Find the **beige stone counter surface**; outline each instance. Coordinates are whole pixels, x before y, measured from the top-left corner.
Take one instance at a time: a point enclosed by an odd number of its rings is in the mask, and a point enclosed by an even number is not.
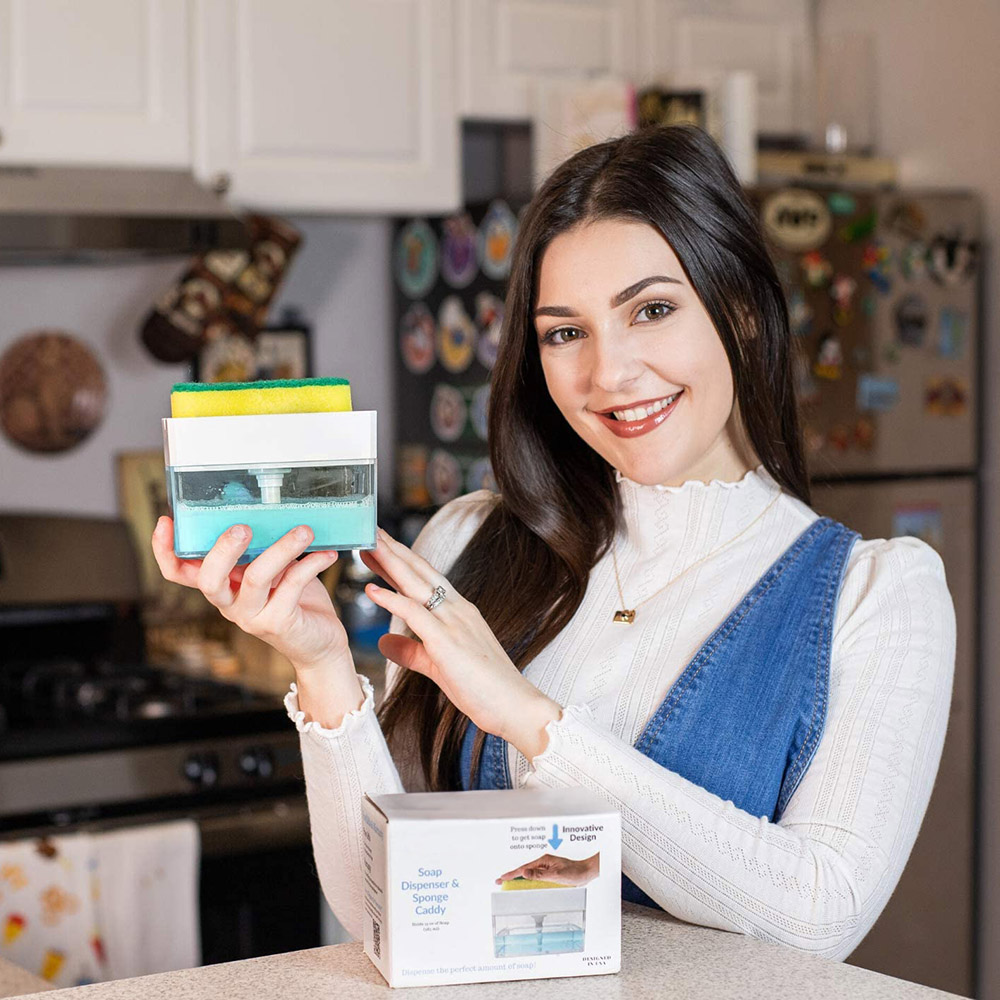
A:
[[[18,966],[0,958],[0,998],[14,997],[51,989],[50,985],[43,980]]]
[[[46,996],[46,1000],[253,1000],[290,1000],[300,998],[365,1000],[392,994],[411,1000],[426,996],[459,1000],[466,997],[487,1000],[570,998],[577,1000],[613,1000],[729,998],[772,1000],[782,995],[859,1000],[906,1000],[953,995],[842,964],[802,954],[788,947],[763,943],[748,937],[682,923],[660,912],[624,902],[622,972],[612,975],[408,988],[391,991],[364,953],[361,943],[350,943],[195,969],[55,991]]]

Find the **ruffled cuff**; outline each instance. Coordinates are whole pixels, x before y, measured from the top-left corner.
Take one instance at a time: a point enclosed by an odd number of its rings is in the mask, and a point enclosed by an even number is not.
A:
[[[598,724],[590,707],[584,704],[576,704],[563,707],[561,719],[550,720],[543,729],[548,736],[548,742],[544,751],[536,755],[529,763],[529,774],[545,770],[546,766],[556,762],[560,755],[562,747],[568,735]]]
[[[289,691],[284,698],[284,705],[290,719],[294,722],[299,733],[304,734],[311,733],[326,739],[335,739],[347,737],[352,730],[363,724],[365,717],[374,714],[374,689],[368,677],[362,674],[358,674],[365,700],[360,707],[346,713],[340,725],[335,728],[325,727],[313,720],[306,720],[305,713],[299,707],[297,686],[295,682],[291,682]]]

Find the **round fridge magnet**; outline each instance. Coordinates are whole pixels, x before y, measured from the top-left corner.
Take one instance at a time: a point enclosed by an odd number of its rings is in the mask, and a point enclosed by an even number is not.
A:
[[[454,288],[463,288],[470,284],[478,270],[476,249],[477,231],[470,217],[466,212],[444,220],[442,227],[443,236],[441,266],[441,274],[445,281]]]
[[[480,292],[475,298],[476,317],[475,321],[478,332],[478,338],[476,350],[478,359],[485,368],[492,370],[496,361],[504,317],[504,304],[501,299],[489,292]]]
[[[438,315],[437,338],[437,353],[442,364],[450,373],[459,373],[465,371],[471,363],[475,351],[476,329],[459,296],[451,295],[442,302]]]
[[[478,231],[478,252],[480,267],[485,275],[494,280],[505,280],[509,273],[513,247],[517,229],[517,219],[507,204],[501,200],[495,200],[490,205]]]
[[[409,298],[420,298],[433,286],[438,274],[438,243],[433,231],[424,219],[414,219],[407,223],[400,232],[397,239],[394,258],[396,278],[401,289]]]
[[[463,394],[456,388],[442,383],[435,388],[432,398],[430,410],[430,420],[433,431],[439,440],[451,443],[461,437],[467,417],[467,406]]]
[[[442,449],[436,449],[431,455],[427,468],[427,488],[433,503],[443,505],[458,496],[462,488],[462,472],[458,460],[450,453]]]
[[[435,358],[435,334],[436,326],[433,316],[423,302],[417,302],[410,306],[400,321],[399,342],[401,355],[406,368],[415,375],[425,374],[433,366]]]

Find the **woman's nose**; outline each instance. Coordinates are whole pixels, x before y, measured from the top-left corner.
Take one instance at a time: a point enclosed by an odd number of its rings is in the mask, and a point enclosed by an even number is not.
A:
[[[623,338],[594,336],[592,342],[590,381],[595,387],[607,393],[612,393],[620,391],[636,379],[642,370],[642,362],[629,348]]]

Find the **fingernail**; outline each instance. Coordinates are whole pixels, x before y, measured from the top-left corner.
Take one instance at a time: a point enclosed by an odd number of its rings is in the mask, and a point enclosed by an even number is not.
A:
[[[380,592],[382,589],[373,583],[369,583],[368,586],[372,592]]]
[[[229,529],[229,533],[232,538],[237,541],[244,541],[248,536],[248,530],[245,526],[237,525]]]

